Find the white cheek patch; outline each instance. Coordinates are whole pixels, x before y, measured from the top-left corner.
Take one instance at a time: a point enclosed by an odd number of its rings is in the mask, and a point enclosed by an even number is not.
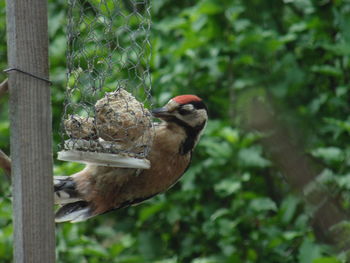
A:
[[[207,120],[208,119],[208,115],[206,110],[205,109],[201,109],[197,111],[198,113],[198,114],[202,120]]]
[[[207,125],[208,115],[207,116],[207,111],[205,110],[199,110],[199,115],[201,116],[197,119],[199,120],[203,121],[202,122],[196,125],[199,125],[203,123],[204,120],[205,122],[203,128],[202,128],[197,137],[195,141],[195,145],[194,143],[195,147],[199,141],[199,140]]]
[[[185,119],[182,115],[177,112],[174,114],[176,118],[180,120],[184,120],[185,122]]]
[[[194,126],[200,125],[205,121],[208,119],[207,111],[204,109],[199,109],[201,110],[197,110],[196,115],[196,117],[194,118],[195,122],[194,120],[195,125]]]
[[[207,121],[208,117],[207,113],[205,109],[195,110],[192,114],[189,114],[184,116],[178,113],[175,114],[176,118],[177,118],[183,121],[192,127],[195,127],[202,124],[202,123]]]

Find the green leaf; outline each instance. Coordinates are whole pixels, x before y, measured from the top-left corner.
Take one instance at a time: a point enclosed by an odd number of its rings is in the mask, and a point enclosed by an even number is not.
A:
[[[190,262],[193,263],[219,263],[223,261],[219,261],[221,260],[214,258],[216,257],[204,257],[200,258],[197,258]]]
[[[176,257],[172,257],[174,258],[165,259],[156,261],[153,263],[178,263],[178,261]]]
[[[323,257],[321,258],[315,259],[311,262],[314,263],[340,263],[342,262],[337,259],[338,258],[330,257]]]
[[[237,192],[241,187],[241,183],[237,181],[229,180],[231,179],[225,179],[227,180],[222,180],[222,181],[214,185],[214,190],[222,196],[227,196]]]
[[[262,156],[262,151],[260,147],[258,147],[254,146],[249,148],[241,149],[238,154],[238,157],[242,165],[250,167],[257,167],[261,168],[270,166],[271,162],[263,157]]]
[[[260,211],[269,211],[269,210],[273,211],[277,211],[277,207],[275,203],[271,199],[267,198],[258,198],[253,200],[252,200],[250,204],[250,208],[254,210],[259,212]]]
[[[337,181],[339,186],[342,187],[343,187],[350,190],[350,174],[348,174],[346,175],[341,177],[337,177]]]
[[[311,71],[322,74],[331,76],[338,77],[342,76],[342,72],[339,68],[329,65],[316,65],[312,67],[311,66]]]
[[[142,209],[139,216],[140,223],[142,223],[154,215],[158,212],[162,210],[165,206],[167,204],[160,202],[159,203],[151,204],[148,205],[143,208]]]
[[[219,2],[221,1],[213,0],[202,0],[200,4],[199,5],[199,12],[204,14],[211,15],[217,14],[222,12],[223,11],[223,7],[222,3]]]
[[[319,258],[321,255],[321,251],[320,246],[317,245],[307,238],[307,239],[304,240],[299,250],[299,263],[309,263],[314,261],[312,260]]]
[[[316,157],[321,158],[327,161],[339,161],[339,162],[343,161],[345,156],[341,149],[340,149],[336,147],[321,147],[312,151],[312,155]]]
[[[239,136],[239,131],[230,127],[224,127],[224,128],[220,130],[220,136],[224,138],[226,140],[233,144],[238,142],[240,137]]]
[[[350,48],[348,43],[332,43],[332,45],[328,44],[326,44],[322,45],[322,47],[329,51],[333,52],[334,54],[339,55],[349,56],[350,54]]]

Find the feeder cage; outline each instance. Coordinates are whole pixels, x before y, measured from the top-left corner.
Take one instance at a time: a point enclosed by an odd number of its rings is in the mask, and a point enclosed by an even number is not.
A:
[[[150,112],[146,107],[150,106],[151,94],[151,86],[149,69],[150,51],[149,33],[150,29],[150,9],[148,1],[116,0],[69,0],[67,35],[67,84],[62,125],[62,137],[61,150],[58,154],[58,159],[67,161],[71,161],[108,166],[141,168],[149,168],[149,162],[146,157],[151,147],[153,136],[153,129]]]

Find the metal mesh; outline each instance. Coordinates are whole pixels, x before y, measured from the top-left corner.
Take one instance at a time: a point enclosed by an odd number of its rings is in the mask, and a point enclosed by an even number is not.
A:
[[[150,53],[149,35],[151,22],[150,17],[150,6],[148,0],[141,1],[135,0],[69,0],[67,35],[68,40],[67,61],[67,85],[65,107],[62,123],[62,150],[78,150],[84,152],[94,152],[118,154],[141,158],[146,157],[152,141],[152,127],[151,116],[146,107],[150,105],[151,93],[150,95],[151,85],[149,69]]]

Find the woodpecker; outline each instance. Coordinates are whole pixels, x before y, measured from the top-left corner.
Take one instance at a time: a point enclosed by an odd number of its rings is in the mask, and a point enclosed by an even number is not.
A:
[[[81,171],[70,176],[54,176],[55,203],[61,205],[55,216],[56,222],[79,222],[110,211],[138,204],[158,194],[166,191],[178,181],[189,167],[193,151],[206,125],[208,118],[207,107],[201,99],[194,95],[181,95],[171,99],[164,107],[152,110],[152,115],[162,121],[155,128],[155,136],[148,157],[151,164],[150,169],[144,170],[129,168],[120,168],[92,165],[88,165]]]

